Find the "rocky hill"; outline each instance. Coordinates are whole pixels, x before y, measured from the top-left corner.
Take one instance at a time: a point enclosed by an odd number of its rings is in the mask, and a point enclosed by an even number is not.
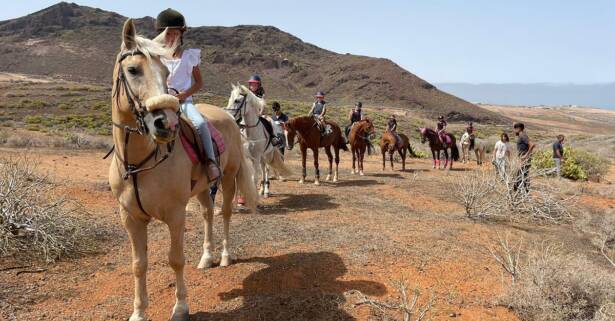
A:
[[[315,91],[320,90],[327,92],[329,100],[339,104],[360,100],[373,105],[383,105],[417,110],[429,117],[445,113],[450,119],[490,122],[502,122],[506,119],[461,99],[441,91],[387,59],[381,59],[331,52],[307,43],[292,35],[270,26],[238,26],[234,27],[200,27],[190,28],[186,36],[186,45],[203,49],[203,73],[207,91],[221,95],[228,95],[229,83],[246,80],[251,73],[260,73],[264,79],[268,97],[309,101]],[[114,59],[120,44],[121,27],[126,18],[116,13],[70,3],[63,2],[24,17],[0,22],[0,71],[52,76],[69,80],[109,83]],[[138,31],[147,36],[154,36],[154,19],[150,17],[137,19]]]

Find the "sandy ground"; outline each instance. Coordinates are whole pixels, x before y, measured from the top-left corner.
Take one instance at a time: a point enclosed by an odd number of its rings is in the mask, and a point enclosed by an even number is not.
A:
[[[295,177],[286,182],[272,181],[273,196],[262,201],[259,215],[236,213],[231,226],[232,246],[236,260],[232,267],[196,270],[202,247],[202,223],[196,202],[189,205],[186,233],[187,281],[192,320],[376,320],[367,307],[353,305],[357,298],[344,294],[353,288],[379,300],[393,300],[398,296],[390,282],[404,278],[411,288],[417,286],[422,289],[421,303],[431,296],[435,297],[434,320],[517,320],[512,312],[497,304],[497,297],[508,283],[486,249],[497,233],[507,232],[523,238],[546,238],[570,231],[567,226],[521,228],[512,224],[487,224],[467,220],[446,184],[450,177],[461,179],[464,172],[477,166],[460,164],[451,172],[431,170],[429,161],[411,159],[406,172],[382,171],[379,156],[371,156],[366,163],[366,176],[350,176],[349,153],[343,153],[340,183],[298,185]],[[108,189],[106,180],[109,161],[101,160],[102,152],[54,150],[35,150],[34,154],[44,170],[49,171],[67,193],[86,205],[88,213],[111,227],[114,236],[104,244],[101,253],[48,266],[46,272],[15,275],[18,270],[0,271],[0,283],[4,289],[0,291],[0,317],[18,320],[126,320],[132,309],[132,281],[129,244],[119,222],[116,202]],[[169,242],[165,226],[154,221],[149,228],[149,270],[148,279],[151,321],[167,320],[174,302],[174,277],[165,257]],[[595,206],[613,207],[615,195],[587,196],[585,200]],[[295,172],[299,172],[297,155],[293,152],[288,158]],[[221,217],[215,217],[218,240],[221,232]],[[0,270],[16,262],[0,262]],[[22,152],[4,148],[3,153]],[[596,205],[598,197],[603,203]]]

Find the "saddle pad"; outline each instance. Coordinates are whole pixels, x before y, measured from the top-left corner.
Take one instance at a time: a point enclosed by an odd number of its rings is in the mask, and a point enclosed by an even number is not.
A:
[[[190,121],[182,116],[180,119],[180,139],[193,163],[197,160],[203,163],[207,163],[207,157],[201,140],[197,130]],[[208,122],[208,126],[214,147],[214,151],[218,158],[225,150],[225,143],[221,134],[212,124]]]

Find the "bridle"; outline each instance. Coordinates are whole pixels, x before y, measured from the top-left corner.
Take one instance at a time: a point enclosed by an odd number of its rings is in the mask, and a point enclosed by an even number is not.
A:
[[[240,128],[252,128],[245,125],[241,124],[242,121],[245,116],[246,111],[247,98],[247,94],[240,94],[243,98],[239,106],[240,107],[233,107],[231,108],[227,107],[223,109],[232,116],[235,120],[235,121]],[[257,125],[253,126],[251,127],[257,127],[255,126]]]
[[[160,152],[160,145],[155,143],[156,147],[151,153],[142,160],[136,164],[128,162],[128,145],[130,140],[131,134],[135,134],[145,136],[149,134],[145,119],[148,112],[139,96],[135,94],[128,82],[123,70],[122,65],[123,60],[128,57],[140,55],[144,56],[144,53],[138,50],[133,50],[124,53],[119,56],[118,63],[118,76],[115,82],[114,91],[111,97],[116,99],[116,106],[120,105],[120,90],[123,89],[126,95],[129,107],[136,120],[137,126],[133,127],[124,124],[112,123],[114,127],[118,128],[124,131],[124,144],[121,156],[115,152],[115,157],[123,164],[124,170],[123,179],[126,180],[132,176],[135,194],[138,205],[142,212],[149,216],[143,207],[140,197],[137,178],[139,173],[151,170],[155,168],[163,162],[168,159],[173,152],[178,131],[170,142],[166,143],[167,151],[161,158],[157,158]],[[115,144],[103,158],[104,160],[114,152]],[[151,159],[155,160],[154,164],[144,167]],[[176,115],[180,116],[181,111],[178,111]]]

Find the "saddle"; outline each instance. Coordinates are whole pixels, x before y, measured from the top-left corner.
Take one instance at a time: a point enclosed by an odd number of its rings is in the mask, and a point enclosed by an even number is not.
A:
[[[279,145],[279,141],[278,137],[274,134],[273,126],[270,121],[266,118],[262,116],[259,116],[260,121],[265,129],[268,135],[268,139],[267,146],[271,144],[271,145],[275,146]]]
[[[182,115],[179,120],[180,133],[180,138],[183,146],[194,165],[199,163],[206,164],[209,162],[201,139],[196,128],[192,125],[191,121],[186,118]],[[224,140],[220,132],[209,122],[207,122],[212,139],[215,154],[218,161],[221,154],[223,154],[225,150]]]

